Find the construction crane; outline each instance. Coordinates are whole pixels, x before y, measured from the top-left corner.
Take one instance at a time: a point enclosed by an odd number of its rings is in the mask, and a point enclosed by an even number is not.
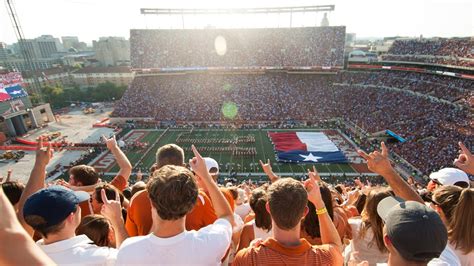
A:
[[[32,85],[31,90],[38,98],[39,103],[44,103],[41,90],[41,85],[36,72],[36,66],[34,63],[34,56],[31,52],[26,45],[24,36],[16,10],[14,4],[12,0],[5,0],[5,4],[17,39],[21,53],[23,58],[26,63],[26,68],[29,72],[33,81]]]

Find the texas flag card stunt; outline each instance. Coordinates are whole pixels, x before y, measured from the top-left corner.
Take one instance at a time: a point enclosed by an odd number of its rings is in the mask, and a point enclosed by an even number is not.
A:
[[[347,162],[347,158],[345,156],[333,142],[322,132],[270,132],[269,136],[273,143],[278,161],[283,162],[308,163],[342,163]]]

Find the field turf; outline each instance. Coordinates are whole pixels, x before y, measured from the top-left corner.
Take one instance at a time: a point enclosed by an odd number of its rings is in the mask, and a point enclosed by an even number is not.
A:
[[[235,145],[238,147],[255,147],[257,152],[255,156],[248,157],[234,156],[230,153],[218,152],[200,152],[204,156],[214,158],[220,165],[220,170],[221,174],[229,173],[231,168],[238,173],[262,173],[259,160],[265,161],[269,158],[272,163],[274,172],[278,173],[297,174],[303,173],[313,164],[304,164],[280,163],[276,161],[272,143],[267,135],[268,130],[264,129],[260,130],[256,129],[245,130],[241,129],[235,130],[211,129],[193,129],[192,134],[189,130],[179,129],[169,129],[168,131],[162,130],[138,130],[147,132],[140,142],[147,142],[150,146],[159,138],[161,139],[146,152],[146,149],[126,150],[125,152],[134,167],[142,168],[146,172],[155,161],[155,155],[158,148],[163,145],[171,143],[175,143],[180,134],[184,137],[188,138],[205,139],[233,139],[239,136],[253,135],[255,138],[255,143],[239,143]],[[355,173],[354,169],[348,164],[320,164],[314,164],[319,172],[328,174],[335,173]],[[221,144],[214,143],[210,144],[194,144],[198,149],[203,146],[210,147],[227,147],[231,144]],[[118,167],[115,163],[108,172],[114,173],[118,172]],[[190,148],[191,143],[176,143],[186,149]],[[191,151],[186,151],[185,156],[187,160],[192,157]],[[137,165],[141,157],[143,157],[142,161]]]

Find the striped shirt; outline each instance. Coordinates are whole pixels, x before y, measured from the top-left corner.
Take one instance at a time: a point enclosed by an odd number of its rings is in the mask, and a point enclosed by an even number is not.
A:
[[[290,247],[284,246],[276,241],[273,237],[268,239],[260,243],[253,247],[246,248],[239,251],[235,258],[233,265],[237,266],[242,265],[335,265],[337,249],[328,245],[313,246],[304,239],[300,239],[301,243],[299,246]]]

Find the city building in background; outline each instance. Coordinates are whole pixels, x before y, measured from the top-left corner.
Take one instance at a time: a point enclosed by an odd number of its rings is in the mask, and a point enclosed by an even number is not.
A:
[[[72,48],[78,51],[83,51],[87,50],[87,44],[83,42],[80,42],[78,37],[76,36],[62,36],[61,38],[64,49],[68,51],[69,50]]]
[[[122,37],[102,37],[97,41],[93,41],[93,49],[96,55],[96,59],[99,61],[102,66],[117,66],[130,65],[130,42]]]
[[[134,74],[129,66],[114,66],[112,67],[86,67],[78,70],[72,73],[74,83],[80,87],[93,87],[97,86],[102,83],[109,82],[119,86],[129,85],[133,79]]]

